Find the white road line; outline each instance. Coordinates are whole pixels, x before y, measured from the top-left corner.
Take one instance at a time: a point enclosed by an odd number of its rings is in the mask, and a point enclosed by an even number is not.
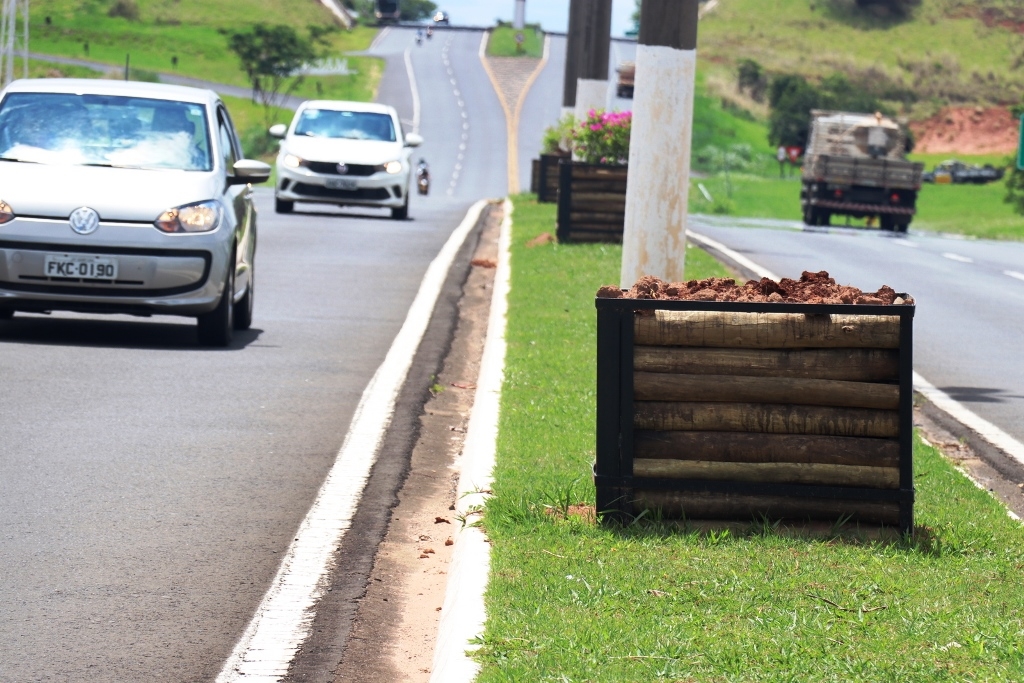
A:
[[[752,271],[760,277],[778,281],[782,278],[768,270],[755,263],[741,254],[712,239],[700,234],[696,233],[691,230],[687,230],[687,236],[705,245],[722,253],[742,266]]]
[[[975,432],[990,444],[1020,462],[1024,465],[1024,445],[1013,437],[995,425],[989,422],[950,397],[949,395],[937,388],[915,372],[914,377],[915,389],[928,398],[934,405],[948,414],[959,422]]]
[[[288,550],[274,579],[251,621],[216,679],[218,683],[272,683],[284,677],[299,647],[309,635],[318,602],[326,590],[326,579],[335,566],[336,550],[350,526],[392,416],[397,398],[427,327],[452,262],[482,213],[487,202],[481,201],[475,204],[429,266],[403,325],[385,358],[364,391],[336,460]]]
[[[506,350],[505,335],[509,288],[512,203],[505,200],[505,215],[499,238],[498,261],[480,373],[459,467],[457,515],[468,516],[485,504],[487,496],[480,492],[490,490],[494,466]],[[486,618],[484,596],[489,577],[490,549],[485,533],[478,526],[466,525],[461,528],[456,536],[434,654],[430,683],[470,683],[476,676],[481,666],[466,654],[477,647],[469,642],[482,634]]]
[[[421,118],[421,102],[416,79],[411,59],[411,47],[405,51],[405,60],[413,101],[413,132],[419,134]]]
[[[1004,274],[1010,277],[1020,280],[1024,281],[1024,273],[1016,271],[1009,270],[1004,272]]]
[[[371,52],[378,48],[383,41],[390,33],[392,29],[389,25],[383,29],[375,38],[372,42],[370,46],[368,51]]]
[[[943,257],[957,262],[964,263],[972,263],[975,261],[968,257],[962,256],[958,254],[952,253],[942,253]]]
[[[911,248],[918,248],[921,246],[919,244],[903,239],[895,238],[891,238],[891,243],[901,246]]]

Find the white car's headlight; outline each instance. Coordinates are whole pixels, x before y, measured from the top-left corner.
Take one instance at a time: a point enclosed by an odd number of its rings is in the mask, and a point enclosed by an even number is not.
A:
[[[0,200],[0,224],[4,224],[9,222],[15,218],[15,215],[12,208],[7,202]]]
[[[403,167],[402,163],[399,161],[392,161],[383,165],[385,171],[390,174],[398,174],[402,171]]]
[[[286,154],[283,159],[284,165],[290,168],[298,168],[302,163],[302,159],[296,155],[290,154]]]
[[[213,231],[218,227],[222,217],[222,211],[220,203],[214,200],[211,200],[169,209],[165,212],[153,223],[157,228],[166,233],[199,233]]]

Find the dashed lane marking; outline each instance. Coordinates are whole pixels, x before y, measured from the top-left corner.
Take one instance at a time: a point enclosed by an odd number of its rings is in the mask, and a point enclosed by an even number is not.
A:
[[[1004,272],[1004,274],[1012,278],[1024,281],[1024,273],[1016,271],[1009,270]]]
[[[975,261],[973,259],[958,254],[952,253],[947,252],[942,254],[943,257],[957,262],[964,263],[972,263]]]

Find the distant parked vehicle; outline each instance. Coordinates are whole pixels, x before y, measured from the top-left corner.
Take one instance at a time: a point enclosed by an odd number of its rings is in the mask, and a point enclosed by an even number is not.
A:
[[[809,225],[830,225],[831,215],[845,215],[860,218],[878,218],[882,230],[906,232],[916,211],[916,199],[922,183],[923,165],[906,160],[906,135],[895,121],[879,113],[871,114],[813,110],[811,132],[802,173],[801,204],[805,223]]]
[[[989,164],[982,166],[965,163],[955,159],[940,162],[932,171],[924,173],[923,178],[924,182],[940,184],[984,184],[1001,180],[1004,176],[1005,170],[1001,168],[996,168]]]
[[[433,17],[434,24],[448,26],[450,22],[449,14],[444,11],[437,11]]]
[[[618,75],[617,88],[617,97],[624,98],[632,99],[634,94],[634,87],[636,67],[634,62],[628,61],[620,64],[617,70]]]

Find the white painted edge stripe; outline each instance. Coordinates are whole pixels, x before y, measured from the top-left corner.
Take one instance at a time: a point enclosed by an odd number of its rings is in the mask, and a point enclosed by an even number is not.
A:
[[[485,504],[487,495],[480,492],[490,489],[494,465],[506,351],[505,337],[510,279],[510,250],[513,204],[506,199],[504,207],[505,213],[498,244],[499,252],[487,332],[475,397],[459,467],[460,473],[456,514],[464,517]],[[467,526],[460,529],[456,537],[435,647],[430,683],[471,683],[479,671],[479,664],[467,655],[467,651],[476,648],[470,645],[470,640],[482,634],[486,619],[484,596],[488,582],[490,566],[490,546],[483,531],[479,527]],[[479,518],[471,515],[470,522]]]
[[[920,374],[914,372],[914,385],[916,390],[927,398],[938,408],[942,410],[962,424],[975,432],[990,444],[1024,465],[1024,445],[1013,437],[995,425],[989,422],[961,404],[923,378]]]
[[[449,270],[459,250],[478,221],[487,202],[481,200],[473,206],[428,267],[405,321],[383,361],[364,391],[336,460],[288,550],[271,585],[248,626],[216,679],[218,683],[275,682],[284,677],[298,649],[309,635],[317,603],[326,590],[326,582],[335,565],[336,551],[351,523],[386,431],[391,421],[396,401],[428,325]]]
[[[421,120],[421,104],[417,81],[413,67],[411,57],[411,47],[406,49],[404,57],[412,96],[413,110],[413,132],[419,135]]]
[[[688,229],[686,232],[687,236],[696,241],[720,252],[739,264],[755,273],[760,277],[778,281],[782,278],[752,261],[748,258],[729,248],[723,244],[705,236]]]
[[[1004,274],[1012,278],[1024,281],[1024,273],[1016,271],[1009,270],[1004,272]]]
[[[381,30],[372,42],[370,46],[368,51],[372,51],[376,50],[379,46],[390,33],[392,29],[390,25]]]

